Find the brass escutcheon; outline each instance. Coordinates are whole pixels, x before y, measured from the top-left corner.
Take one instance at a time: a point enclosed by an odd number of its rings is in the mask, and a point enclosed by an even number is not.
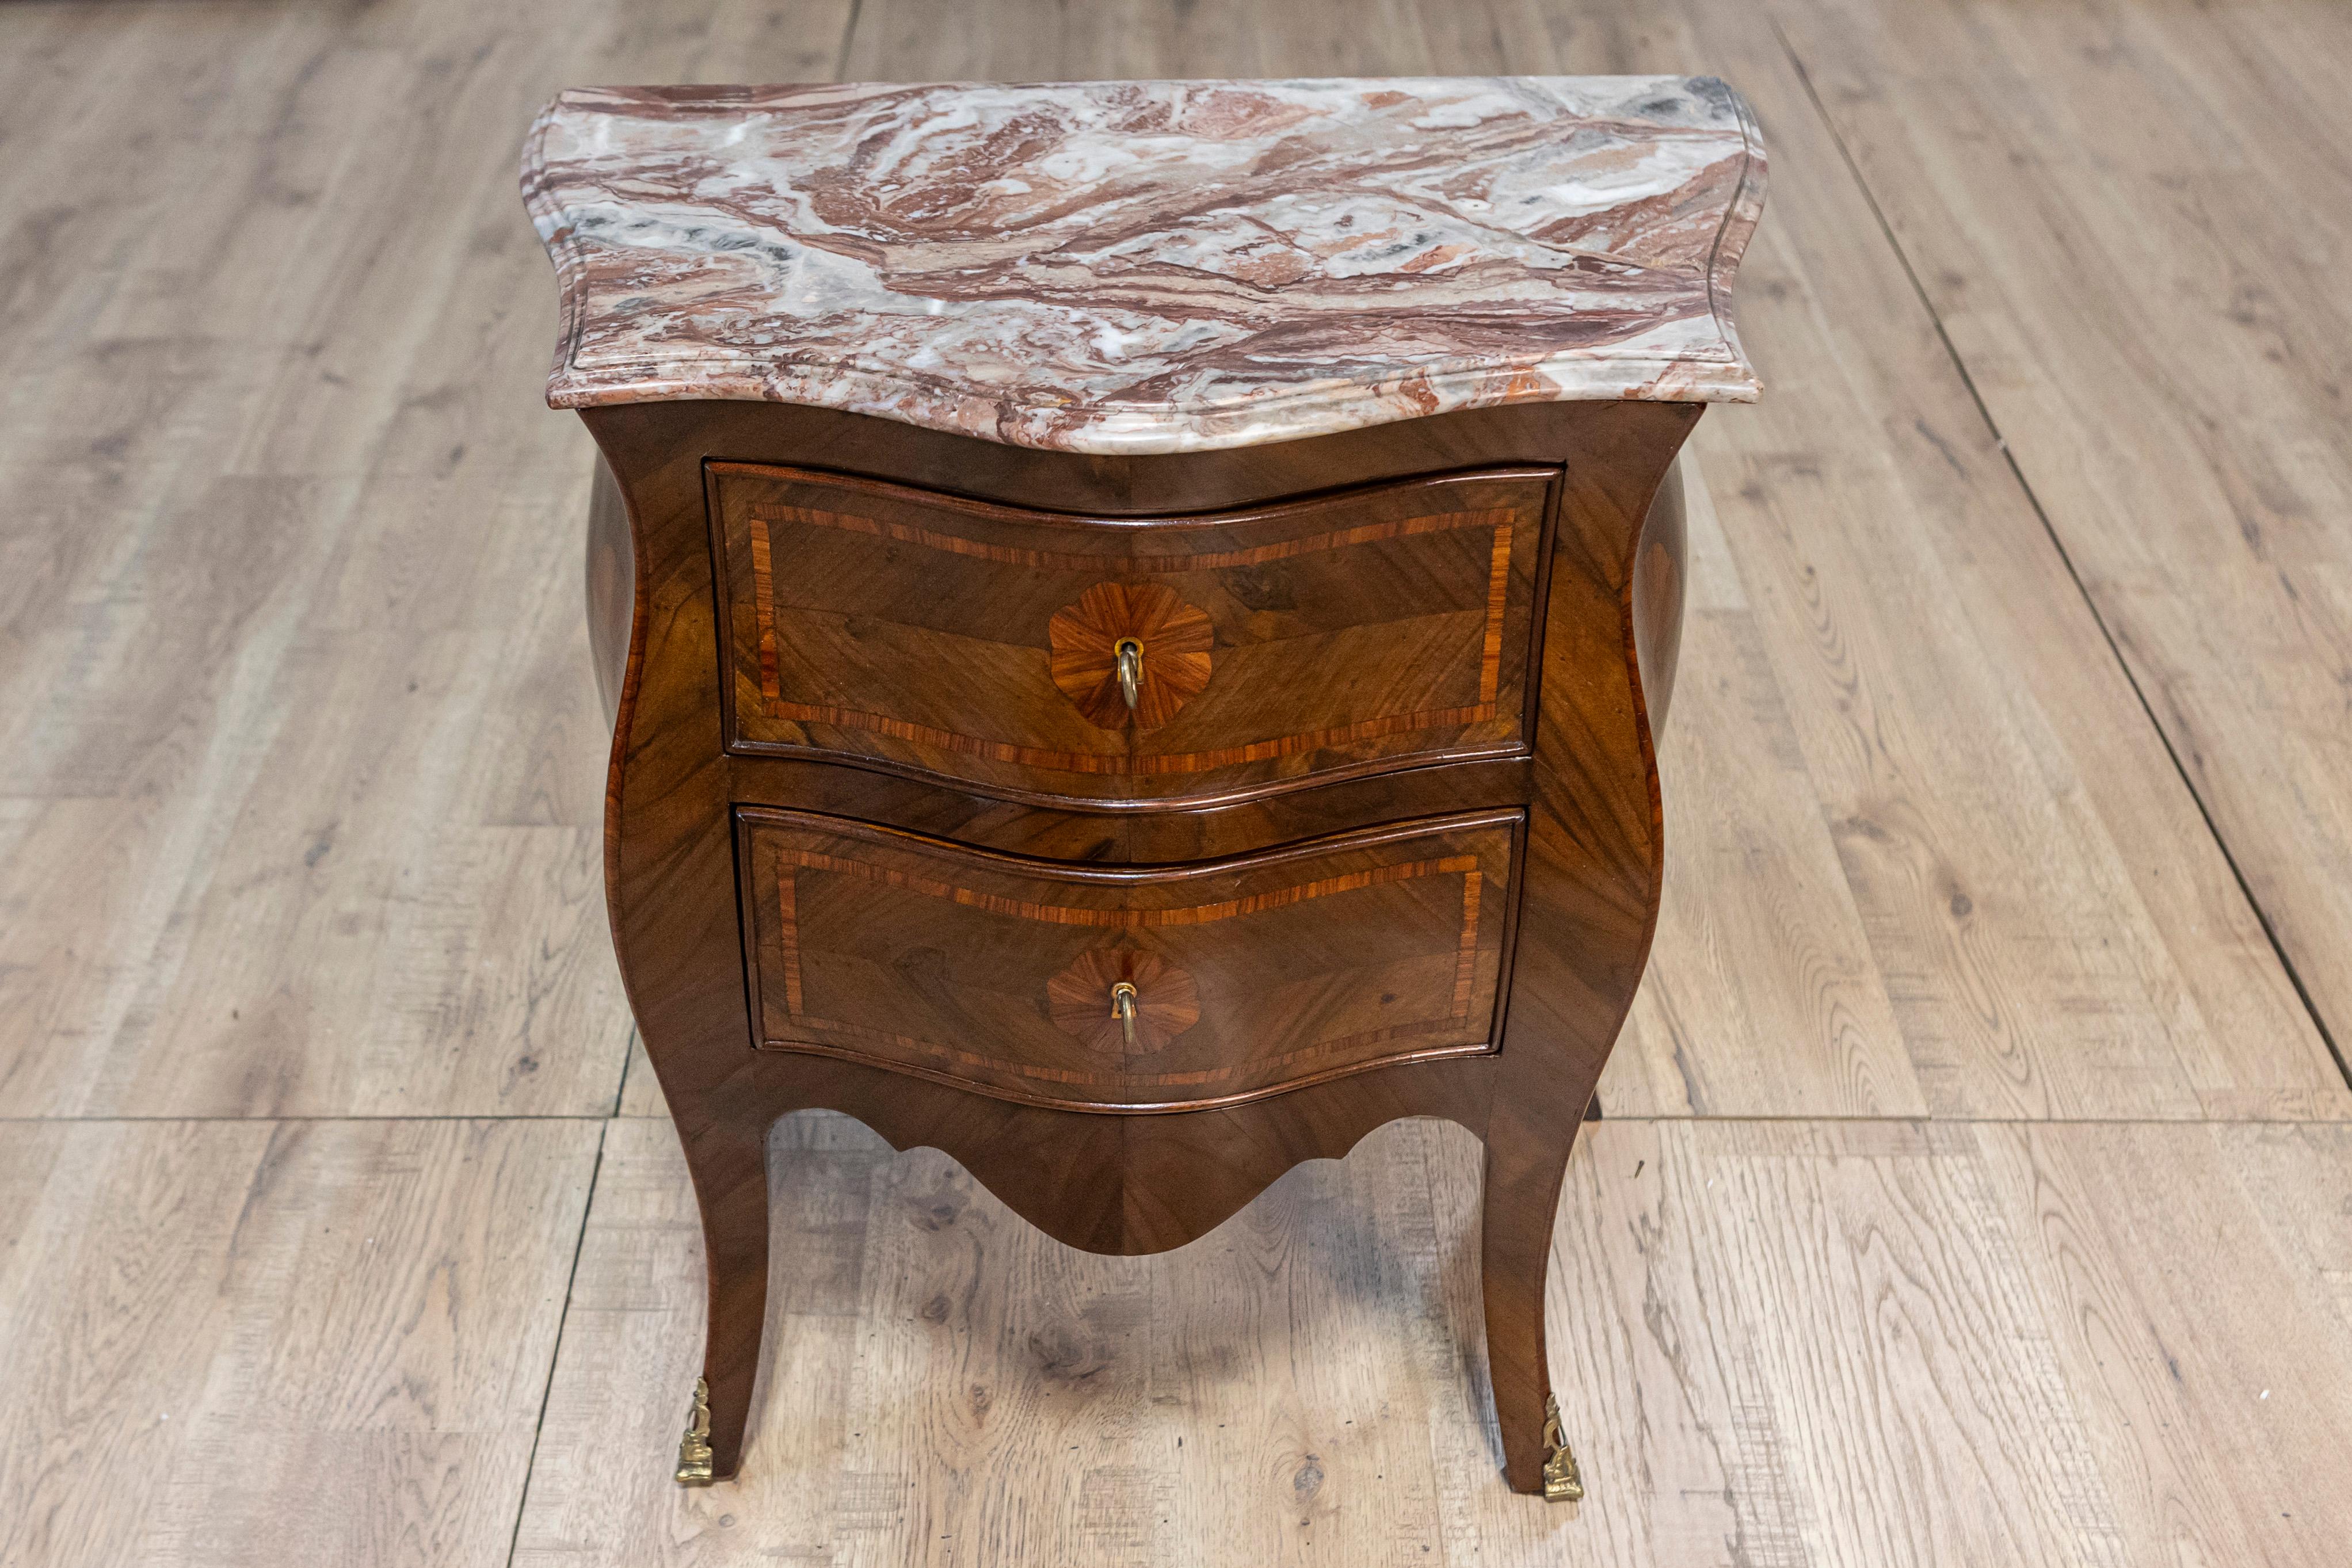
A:
[[[1122,695],[1129,708],[1133,711],[1139,706],[1142,673],[1143,648],[1139,641],[1132,637],[1122,637],[1115,644],[1116,671]]]
[[[1110,1009],[1112,1016],[1119,1021],[1126,1048],[1131,1051],[1135,1044],[1136,1019],[1139,992],[1131,982],[1120,980],[1111,988]]]
[[[1150,731],[1166,725],[1209,685],[1213,667],[1216,632],[1205,612],[1189,603],[1163,582],[1098,582],[1052,615],[1046,627],[1050,679],[1090,725],[1109,731]]]

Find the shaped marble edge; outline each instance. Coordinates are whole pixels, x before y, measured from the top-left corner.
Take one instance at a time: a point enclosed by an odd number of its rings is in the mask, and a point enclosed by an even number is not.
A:
[[[542,110],[526,140],[521,191],[558,275],[562,324],[547,399],[556,408],[677,400],[769,401],[835,408],[1015,445],[1097,455],[1199,451],[1300,438],[1457,410],[1520,402],[1617,399],[1751,402],[1760,393],[1729,308],[1737,268],[1763,209],[1767,162],[1752,110],[1716,78],[1495,78],[1033,84],[816,84],[800,87],[571,89]],[[1155,142],[1257,157],[1230,121],[1255,111],[1276,134],[1345,93],[1375,109],[1425,108],[1429,128],[1463,131],[1467,162],[1439,158],[1414,141],[1355,149],[1391,162],[1335,204],[1322,183],[1316,233],[1284,233],[1266,214],[1292,212],[1283,183],[1257,176],[1223,206],[1179,203],[1181,224],[1140,225],[1120,247],[994,244],[1009,231],[982,197],[999,185],[1026,195],[1045,161],[978,171],[953,131],[1020,111],[1205,117],[1219,134],[1163,136]],[[812,156],[853,144],[820,140],[827,112],[866,132],[854,147],[938,138],[950,176],[918,189],[1001,221],[931,237],[905,224],[878,238],[827,218],[879,214],[878,190]],[[1601,176],[1655,159],[1676,182],[1591,203],[1593,184],[1559,179],[1518,199],[1542,225],[1477,218],[1496,204],[1449,188],[1443,202],[1423,199],[1445,178],[1559,175],[1527,160],[1577,137]],[[1061,121],[1055,152],[1086,174],[1013,233],[1170,199],[1171,183],[1117,179],[1129,128],[1094,136]],[[710,155],[789,110],[820,125],[798,151],[775,139],[733,162]],[[1341,265],[1365,243],[1336,233],[1361,215],[1385,220],[1383,254],[1410,250],[1409,262],[1350,274]],[[1478,96],[1558,110],[1514,142],[1486,131]],[[1348,310],[1367,275],[1417,296],[1403,311]],[[1713,113],[1719,124],[1577,111],[1581,101]],[[1643,253],[1710,224],[1703,252],[1664,262]],[[1590,275],[1591,308],[1545,294],[1562,272]],[[983,286],[954,302],[891,285],[964,286],[978,274]],[[1511,339],[1548,325],[1556,342],[1536,353],[1508,351]],[[1277,359],[1267,347],[1303,337],[1326,356]],[[786,277],[818,309],[784,315]],[[695,127],[730,120],[726,139],[697,146]],[[1372,351],[1342,350],[1351,324]],[[881,153],[904,163],[919,153],[902,144]]]

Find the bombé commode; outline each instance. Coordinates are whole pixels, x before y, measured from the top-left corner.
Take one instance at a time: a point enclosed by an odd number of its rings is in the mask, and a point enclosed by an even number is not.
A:
[[[768,1128],[810,1106],[849,1113],[900,1147],[934,1145],[1053,1237],[1096,1252],[1157,1252],[1202,1236],[1298,1161],[1339,1155],[1391,1118],[1440,1115],[1484,1139],[1484,1315],[1505,1473],[1518,1490],[1580,1496],[1545,1361],[1543,1278],[1566,1159],[1645,963],[1662,887],[1656,733],[1674,682],[1685,551],[1675,455],[1707,402],[1756,397],[1728,312],[1732,275],[1762,205],[1763,154],[1745,104],[1714,79],[1590,78],[595,89],[564,93],[532,131],[523,185],[562,283],[562,332],[549,401],[582,412],[602,453],[588,519],[592,641],[613,729],[606,887],[622,974],[693,1172],[709,1262],[709,1334],[678,1464],[683,1482],[730,1476],[740,1463],[768,1284]]]

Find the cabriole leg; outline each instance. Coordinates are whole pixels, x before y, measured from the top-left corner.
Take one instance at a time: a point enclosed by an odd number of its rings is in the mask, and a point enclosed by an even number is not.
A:
[[[1562,1483],[1573,1465],[1553,1466],[1555,1453],[1565,1453],[1549,1383],[1544,1326],[1545,1287],[1554,1217],[1577,1122],[1566,1123],[1566,1136],[1545,1136],[1508,1117],[1499,1117],[1488,1135],[1483,1204],[1482,1248],[1483,1288],[1490,1377],[1501,1435],[1506,1474],[1513,1490],[1570,1501],[1581,1495],[1580,1484],[1571,1493]]]
[[[677,1479],[683,1485],[703,1485],[733,1476],[740,1467],[751,1400],[761,1359],[768,1273],[769,1209],[764,1153],[766,1123],[728,1123],[717,1124],[684,1140],[703,1223],[709,1279],[707,1331],[703,1364],[681,1440]]]

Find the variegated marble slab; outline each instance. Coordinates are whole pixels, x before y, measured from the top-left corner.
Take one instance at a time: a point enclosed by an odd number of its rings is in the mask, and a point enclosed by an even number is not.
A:
[[[563,327],[549,401],[565,408],[660,399],[767,400],[840,408],[1022,445],[1096,454],[1166,453],[1278,441],[1457,409],[1520,402],[1622,398],[1751,401],[1759,390],[1730,319],[1731,278],[1763,204],[1764,156],[1748,106],[1713,78],[1505,78],[572,89],[543,111],[527,145],[523,190],[562,283]]]

